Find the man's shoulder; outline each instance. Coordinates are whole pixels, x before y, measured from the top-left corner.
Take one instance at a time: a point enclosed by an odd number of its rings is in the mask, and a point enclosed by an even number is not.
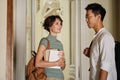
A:
[[[101,33],[101,35],[100,33],[101,38],[109,37],[113,38],[112,34],[107,30],[105,28]]]
[[[106,41],[110,41],[111,42],[112,41],[113,43],[114,39],[112,35],[109,31],[105,30],[103,31],[99,34],[98,41],[101,42]]]

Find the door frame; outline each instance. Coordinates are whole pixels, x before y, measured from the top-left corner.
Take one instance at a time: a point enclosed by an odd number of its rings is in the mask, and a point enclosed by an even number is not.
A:
[[[14,38],[13,33],[14,33],[13,28],[13,0],[7,0],[7,37],[6,44],[7,42],[6,46],[7,44],[6,51],[6,80],[13,80],[13,60],[14,59],[13,52],[13,36]]]

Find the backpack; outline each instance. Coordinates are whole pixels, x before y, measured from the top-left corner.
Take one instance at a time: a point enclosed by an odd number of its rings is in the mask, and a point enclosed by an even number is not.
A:
[[[117,76],[117,80],[120,80],[120,42],[116,41],[115,42],[115,60],[116,64]]]
[[[45,69],[46,68],[39,67],[35,67],[35,62],[36,54],[38,54],[34,51],[32,51],[32,56],[34,56],[30,59],[26,68],[26,80],[46,80],[47,76],[44,71]],[[48,39],[47,38],[43,38],[47,40],[47,49],[50,49],[50,43]],[[44,61],[44,58],[43,59]]]
[[[38,67],[36,69],[35,64],[35,62],[36,52],[34,51],[31,52],[35,54],[32,54],[33,56],[28,63],[26,70],[26,80],[46,80],[47,77],[45,73],[44,72],[44,68]]]

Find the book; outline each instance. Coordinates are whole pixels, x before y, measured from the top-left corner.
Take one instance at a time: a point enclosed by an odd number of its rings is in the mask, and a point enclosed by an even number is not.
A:
[[[46,50],[44,57],[44,59],[45,61],[54,62],[60,59],[59,55],[59,51],[52,49],[54,50],[50,49],[52,50]],[[53,68],[60,69],[60,66],[52,66],[54,67],[50,67],[48,68]]]

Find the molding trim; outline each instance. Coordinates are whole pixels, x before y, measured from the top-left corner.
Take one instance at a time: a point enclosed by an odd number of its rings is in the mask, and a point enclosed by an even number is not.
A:
[[[6,49],[7,47],[6,52],[7,50],[6,55],[6,80],[13,80],[13,0],[7,0],[7,41],[6,39],[7,43],[6,45],[7,45]]]

